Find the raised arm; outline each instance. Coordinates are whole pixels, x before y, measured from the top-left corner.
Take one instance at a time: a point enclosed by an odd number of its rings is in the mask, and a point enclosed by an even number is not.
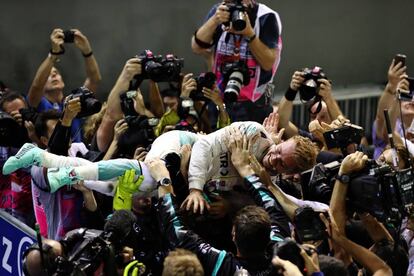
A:
[[[345,236],[345,226],[347,218],[346,211],[346,197],[349,183],[345,183],[346,176],[349,181],[349,175],[353,172],[357,171],[364,167],[368,157],[361,152],[355,152],[355,153],[348,155],[342,162],[338,175],[339,176],[335,183],[330,202],[330,206],[331,214],[332,218],[336,221],[338,230],[341,235]],[[346,251],[342,253],[342,248],[336,243],[332,243],[333,250],[335,251],[335,256],[340,259],[346,264],[350,264],[352,261],[351,256],[350,258],[351,253]]]
[[[375,135],[379,138],[384,139],[382,140],[387,140],[387,131],[386,131],[384,115],[383,113],[384,109],[390,109],[391,107],[396,101],[395,95],[396,95],[398,83],[405,77],[406,66],[402,66],[402,63],[395,64],[395,61],[393,60],[388,70],[388,82],[383,93],[382,94],[378,103],[377,113],[375,121],[376,125],[376,131]]]
[[[351,241],[345,237],[345,235],[341,234],[336,224],[333,216],[330,216],[330,222],[323,214],[319,215],[327,228],[330,239],[335,242],[339,245],[348,253],[359,263],[364,267],[370,271],[374,275],[380,276],[384,276],[393,275],[391,268],[381,259],[371,251]]]
[[[326,79],[319,79],[318,81],[321,83],[320,86],[319,94],[322,98],[323,100],[326,104],[328,112],[330,116],[331,120],[333,120],[338,117],[338,116],[343,115],[336,100],[335,99],[332,94],[332,86],[330,81]]]
[[[149,80],[149,96],[150,108],[151,112],[158,118],[161,118],[165,111],[162,99],[159,88],[157,83],[151,80]]]
[[[111,142],[114,134],[113,130],[115,123],[123,117],[123,115],[120,104],[120,100],[119,95],[124,92],[128,90],[130,81],[132,80],[134,76],[141,73],[141,66],[139,58],[130,58],[126,63],[122,71],[110,93],[108,97],[107,103],[108,103],[107,109],[103,117],[102,122],[98,129],[97,134],[97,141],[98,147],[100,151],[106,151],[106,150]]]
[[[99,84],[101,80],[101,76],[99,68],[88,39],[83,33],[76,29],[71,29],[74,33],[74,43],[76,47],[80,50],[83,56],[85,61],[85,65],[86,73],[87,77],[84,84],[87,88],[93,92],[96,92]]]
[[[302,71],[295,71],[292,77],[289,88],[282,99],[279,104],[278,110],[279,118],[279,128],[285,128],[285,137],[288,138],[298,134],[298,129],[291,121],[290,123],[290,118],[292,114],[293,108],[293,102],[300,87],[304,80]]]
[[[273,44],[271,47],[263,42],[260,36],[256,34],[250,22],[249,16],[245,13],[246,28],[240,32],[232,31],[233,33],[242,35],[249,40],[249,48],[251,52],[262,69],[266,71],[271,71],[274,65],[279,63],[280,57],[280,52],[281,48],[278,47],[279,33],[279,28],[277,20],[275,16],[268,16],[275,20],[268,20],[268,25],[263,27],[266,31],[266,35],[271,35],[275,39],[274,43],[267,43],[269,44]]]
[[[344,179],[349,179],[349,175],[354,172],[358,171],[365,167],[365,164],[368,157],[361,152],[356,152],[346,156],[344,160],[342,161],[340,169],[338,173],[338,178],[335,183],[330,203],[330,209],[335,220],[338,225],[340,233],[345,235],[346,209],[346,198],[348,187],[348,182]]]
[[[70,145],[70,134],[72,122],[80,111],[81,107],[80,98],[75,98],[66,102],[64,107],[62,119],[57,123],[47,145],[50,152],[59,155],[67,156]]]
[[[61,47],[64,43],[64,37],[62,29],[57,28],[53,30],[50,36],[51,45],[51,49],[49,54],[41,64],[38,69],[30,87],[27,98],[29,105],[35,108],[38,106],[44,94],[44,87],[46,83],[52,69],[57,61],[59,57],[63,52]]]
[[[230,17],[227,6],[223,3],[216,8],[214,8],[209,12],[209,17],[201,27],[197,30],[192,38],[192,42],[191,44],[193,52],[200,55],[207,57],[212,55],[211,48],[213,45],[213,38],[217,28],[219,26],[223,23],[228,21]]]

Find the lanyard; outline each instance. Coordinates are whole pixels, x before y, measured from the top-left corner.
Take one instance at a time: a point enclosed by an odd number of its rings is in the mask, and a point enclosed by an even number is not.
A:
[[[241,42],[243,38],[243,36],[241,35],[237,35],[233,34],[233,40],[234,46],[233,55],[234,61],[239,61],[240,59],[240,50]]]

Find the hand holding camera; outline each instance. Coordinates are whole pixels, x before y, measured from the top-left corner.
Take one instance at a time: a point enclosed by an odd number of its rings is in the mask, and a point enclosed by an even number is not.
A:
[[[277,272],[276,270],[277,275],[290,276],[298,276],[303,275],[297,266],[291,262],[287,260],[284,260],[280,258],[277,256],[275,256],[272,260],[272,264],[277,268]]]
[[[305,80],[303,76],[303,72],[301,71],[295,71],[292,77],[290,84],[290,89],[295,90],[293,91],[298,91],[304,81]]]
[[[64,53],[64,49],[63,44],[68,43],[75,43],[75,46],[81,50],[82,54],[88,56],[92,52],[90,44],[86,36],[77,29],[63,30],[58,28],[53,30],[50,36],[51,42],[51,50],[52,54],[56,54],[59,55]]]
[[[300,97],[302,101],[308,102],[314,99],[315,99],[315,97],[319,95],[320,87],[321,83],[321,79],[327,79],[327,77],[322,68],[316,66],[312,69],[308,68],[304,68],[302,72],[302,76],[304,79],[302,82],[301,86],[299,87],[299,91]]]
[[[341,165],[338,175],[341,175],[345,174],[349,175],[351,173],[359,171],[365,167],[367,162],[368,158],[363,152],[358,152],[358,151],[353,153],[346,156],[342,162]]]
[[[286,238],[286,239],[278,244],[274,249],[274,257],[272,263],[276,268],[276,275],[311,275],[316,272],[320,272],[318,257],[317,253],[314,247],[307,245],[302,245],[297,243],[290,238]]]
[[[156,82],[177,82],[180,80],[180,76],[181,70],[184,65],[184,59],[175,57],[174,55],[170,54],[165,55],[164,57],[160,55],[154,55],[151,51],[147,49],[137,56],[140,60],[142,67],[142,71],[140,75],[134,76],[138,83],[145,79],[150,79]]]
[[[13,110],[15,111],[11,111],[10,114],[15,121],[21,126],[22,125],[24,120],[23,119],[21,113],[17,110]]]
[[[253,27],[251,25],[249,17],[247,12],[243,12],[238,19],[231,22],[231,28],[229,31],[235,34],[243,35],[244,37],[249,38],[253,37],[255,34]],[[242,23],[236,23],[238,22],[244,22]]]
[[[137,147],[134,153],[134,155],[133,159],[143,162],[144,162],[145,159],[148,152],[146,149],[147,148],[141,147]]]
[[[219,91],[216,89],[218,88],[212,89],[205,87],[203,87],[202,92],[205,98],[212,101],[217,107],[223,107],[223,101],[219,94]]]
[[[214,15],[214,20],[217,25],[229,22],[230,18],[229,8],[227,6],[224,2],[222,4],[218,6]]]
[[[205,95],[207,91],[207,95],[213,96],[212,93],[216,93],[219,98],[218,91],[212,91],[215,87],[216,83],[216,77],[214,73],[210,72],[206,72],[204,73],[200,73],[200,75],[192,79],[194,82],[189,83],[190,87],[193,88],[189,95],[190,98],[194,101],[208,101],[212,100],[211,97]],[[216,101],[215,104],[217,105]]]
[[[58,53],[62,52],[63,48],[62,47],[65,42],[64,39],[64,33],[62,29],[58,28],[53,30],[50,36],[51,44],[51,51],[54,53]]]
[[[393,94],[396,92],[397,88],[399,82],[406,77],[405,73],[406,73],[405,59],[404,58],[404,63],[401,59],[399,62],[397,58],[396,58],[394,58],[388,70],[388,84],[389,92],[390,90]],[[397,59],[397,63],[396,60],[396,59]]]
[[[142,69],[141,60],[137,57],[135,57],[128,60],[127,60],[119,78],[121,81],[128,83],[133,79],[135,75],[139,75],[142,73]]]
[[[92,50],[89,42],[87,38],[82,32],[77,29],[72,29],[68,32],[72,32],[72,35],[70,36],[70,40],[74,43],[76,47],[80,49],[83,55],[87,55],[92,52]],[[73,35],[73,39],[72,41],[72,37]]]
[[[67,103],[74,99],[79,98],[80,106],[81,106],[80,111],[77,111],[77,115],[76,116],[77,118],[81,118],[89,116],[99,112],[101,109],[102,105],[99,100],[96,99],[94,93],[89,90],[88,88],[84,87],[81,87],[74,89],[71,93],[66,99]]]
[[[72,121],[78,114],[81,110],[81,106],[80,97],[75,97],[77,98],[70,99],[70,97],[69,95],[65,101],[66,102],[64,110],[64,114],[62,120],[62,125],[65,126],[71,126]]]
[[[325,99],[331,95],[332,91],[332,87],[331,83],[328,79],[324,78],[322,78],[318,80],[320,83],[319,95],[324,99]]]
[[[186,98],[190,97],[190,94],[192,91],[197,89],[197,83],[195,79],[194,80],[193,75],[194,74],[190,73],[184,76],[181,87],[181,97]]]
[[[118,120],[114,127],[114,136],[113,141],[115,141],[117,142],[122,134],[128,129],[128,123],[124,120],[126,119],[122,119]]]

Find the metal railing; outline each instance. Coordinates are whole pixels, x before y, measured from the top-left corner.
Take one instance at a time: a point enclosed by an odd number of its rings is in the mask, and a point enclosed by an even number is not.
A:
[[[364,127],[366,134],[371,133],[372,124],[375,119],[377,108],[379,98],[383,90],[383,88],[379,86],[367,86],[365,87],[360,87],[349,89],[340,89],[333,92],[334,96],[338,103],[344,115],[353,123]],[[291,120],[294,124],[303,129],[307,129],[309,122],[309,117],[308,106],[298,100],[295,100]]]

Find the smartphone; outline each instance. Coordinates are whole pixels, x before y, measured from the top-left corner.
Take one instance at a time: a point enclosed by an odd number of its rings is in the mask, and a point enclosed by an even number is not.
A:
[[[398,64],[399,63],[403,64],[402,65],[401,67],[404,67],[405,66],[406,56],[407,55],[401,54],[397,54],[394,58],[394,66]]]
[[[409,88],[410,94],[413,94],[414,92],[414,78],[412,77],[407,77],[407,79],[409,83]]]

